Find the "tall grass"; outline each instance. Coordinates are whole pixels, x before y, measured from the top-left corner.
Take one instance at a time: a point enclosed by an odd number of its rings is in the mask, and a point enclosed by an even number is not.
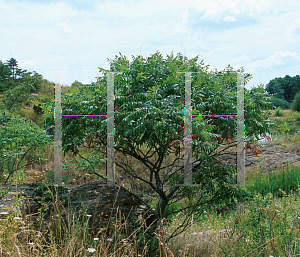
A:
[[[292,192],[296,192],[300,183],[300,168],[287,164],[287,166],[282,168],[278,171],[273,171],[269,173],[265,174],[261,171],[255,171],[255,177],[254,182],[252,187],[248,187],[248,190],[253,194],[262,194],[260,195],[265,196],[271,192],[274,196],[281,197]]]
[[[145,220],[140,216],[134,223],[134,227],[121,222],[121,212],[118,212],[114,218],[112,214],[109,219],[116,221],[107,227],[103,227],[96,235],[89,230],[88,227],[90,216],[85,213],[80,217],[75,217],[74,213],[69,213],[61,206],[60,201],[56,196],[56,200],[52,202],[54,207],[49,219],[43,224],[44,214],[42,210],[39,215],[27,214],[23,211],[16,211],[8,210],[7,213],[1,213],[5,218],[0,219],[0,256],[71,256],[139,256],[163,256],[164,251],[159,245],[159,237],[149,238],[149,228],[145,229]],[[23,200],[29,201],[29,199],[20,198],[14,204],[14,209],[19,209],[23,206],[22,210],[25,210]],[[124,236],[123,231],[126,231]]]

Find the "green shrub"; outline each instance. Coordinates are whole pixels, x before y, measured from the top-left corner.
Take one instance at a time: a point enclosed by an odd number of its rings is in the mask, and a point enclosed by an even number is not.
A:
[[[283,116],[282,108],[280,107],[278,107],[275,111],[275,115],[276,117],[280,117]]]
[[[51,102],[53,99],[53,97],[45,96],[41,97],[40,100],[44,103]]]
[[[280,107],[283,109],[290,109],[290,103],[283,99],[275,97],[274,96],[271,100],[272,103],[275,108]]]
[[[293,114],[296,120],[299,121],[300,121],[300,113],[298,112],[294,112]]]
[[[41,104],[35,105],[34,103],[33,108],[34,112],[38,115],[45,113],[44,112],[42,108],[42,105]]]
[[[300,112],[300,92],[298,92],[295,97],[291,106],[292,110],[295,111]]]

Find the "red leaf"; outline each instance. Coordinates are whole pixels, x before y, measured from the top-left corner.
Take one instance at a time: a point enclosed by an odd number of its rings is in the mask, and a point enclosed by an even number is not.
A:
[[[167,219],[165,218],[163,218],[164,223],[167,224]]]
[[[200,135],[198,134],[193,134],[192,137],[192,139],[195,139],[200,137]]]

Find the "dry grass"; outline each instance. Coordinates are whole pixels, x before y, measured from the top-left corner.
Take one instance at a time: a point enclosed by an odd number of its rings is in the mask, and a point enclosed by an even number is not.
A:
[[[30,216],[20,212],[8,214],[6,219],[1,219],[0,244],[0,252],[1,256],[77,256],[147,256],[147,249],[138,250],[138,238],[134,236],[137,231],[143,228],[142,226],[133,231],[127,238],[119,238],[118,231],[125,225],[120,223],[117,218],[115,223],[112,227],[112,232],[108,235],[101,232],[97,238],[91,238],[87,229],[88,216],[82,223],[74,221],[72,225],[66,226],[61,219],[63,213],[59,212],[53,213],[53,217],[57,217],[55,222],[56,227],[50,226],[48,230],[40,231],[33,227],[30,221]],[[21,205],[21,201],[16,201],[15,205]]]

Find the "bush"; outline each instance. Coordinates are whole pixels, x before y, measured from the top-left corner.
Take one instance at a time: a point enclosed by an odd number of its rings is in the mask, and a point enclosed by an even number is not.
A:
[[[275,116],[277,117],[281,117],[283,114],[282,109],[283,108],[279,107],[275,110]]]
[[[293,114],[296,120],[299,121],[300,121],[300,113],[298,112],[294,112]]]
[[[39,115],[44,113],[44,112],[41,106],[43,105],[39,104],[38,103],[38,107],[37,105],[33,105],[33,109],[36,114]]]
[[[274,96],[271,100],[272,103],[275,108],[280,107],[283,109],[290,109],[290,102],[289,104],[286,100],[279,98],[275,97]]]
[[[0,115],[0,127],[1,125],[0,134],[0,180],[3,179],[4,175],[7,174],[6,181],[15,171],[19,171],[23,166],[26,159],[26,155],[32,155],[33,162],[35,162],[42,158],[43,156],[39,154],[35,154],[35,150],[39,148],[45,151],[45,147],[51,142],[51,137],[45,134],[40,127],[30,120],[28,120],[19,116],[8,116],[7,114],[4,116]]]
[[[291,106],[292,110],[295,111],[300,112],[300,90],[295,96],[295,97]]]
[[[44,96],[39,99],[44,103],[51,102],[53,100],[53,96],[52,98],[48,96]]]

